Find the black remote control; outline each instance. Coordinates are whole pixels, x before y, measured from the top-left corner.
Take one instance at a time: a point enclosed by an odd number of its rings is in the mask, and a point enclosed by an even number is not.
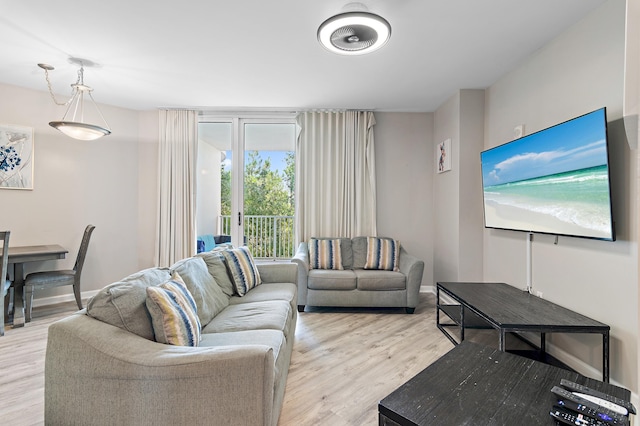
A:
[[[624,400],[590,388],[589,387],[572,382],[566,379],[561,379],[561,386],[570,391],[575,392],[581,393],[594,396],[613,403],[620,406],[625,408],[632,414],[636,414],[636,410],[632,403]]]
[[[562,406],[593,418],[601,420],[608,424],[615,425],[627,425],[627,417],[621,415],[615,412],[600,406],[586,399],[580,397],[564,389],[557,386],[554,386],[551,391],[560,398],[558,405]]]
[[[601,421],[594,418],[579,414],[568,409],[562,406],[554,405],[552,410],[550,411],[550,415],[555,419],[562,423],[571,425],[588,426],[606,426],[607,424]]]

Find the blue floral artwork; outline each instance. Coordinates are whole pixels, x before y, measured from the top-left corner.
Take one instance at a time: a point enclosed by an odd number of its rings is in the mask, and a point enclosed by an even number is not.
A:
[[[29,127],[10,125],[4,125],[0,124],[0,189],[33,189],[33,129]]]

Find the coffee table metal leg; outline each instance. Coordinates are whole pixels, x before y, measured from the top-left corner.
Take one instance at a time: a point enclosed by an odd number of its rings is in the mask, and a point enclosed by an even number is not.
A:
[[[461,344],[464,340],[464,328],[465,320],[464,311],[464,306],[461,302],[460,307],[460,319],[461,317],[460,326],[460,342]]]
[[[610,365],[609,364],[609,331],[603,333],[603,381],[609,384],[609,369]]]
[[[441,289],[437,288],[436,295],[436,323],[438,327],[439,329],[440,327],[440,290]]]
[[[505,335],[506,333],[504,329],[500,329],[499,332],[499,350],[502,352],[506,351],[505,350]]]

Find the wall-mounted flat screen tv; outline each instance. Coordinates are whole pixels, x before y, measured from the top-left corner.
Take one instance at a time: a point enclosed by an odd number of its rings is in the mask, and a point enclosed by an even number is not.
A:
[[[481,157],[485,227],[492,228],[615,241],[615,237],[611,198],[607,130],[606,109],[603,108],[482,152]]]

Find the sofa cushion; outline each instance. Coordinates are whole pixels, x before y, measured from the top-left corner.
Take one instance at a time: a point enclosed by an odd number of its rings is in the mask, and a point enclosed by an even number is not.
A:
[[[390,238],[385,238],[367,237],[367,255],[364,269],[382,270],[395,271],[399,270],[398,265],[400,246],[399,242]]]
[[[288,302],[279,300],[256,302],[230,305],[207,325],[203,329],[203,333],[214,333],[253,330],[268,329],[284,331],[290,329],[290,323],[293,317],[293,310]]]
[[[228,304],[228,296],[225,294],[209,272],[204,260],[200,257],[191,257],[176,262],[171,268],[171,270],[177,272],[182,278],[192,296],[196,303],[198,316],[202,324],[207,324],[211,319],[225,308]]]
[[[340,271],[328,270],[321,270],[317,269],[309,271],[307,282],[307,286],[309,289],[320,290],[351,290],[356,289],[356,276],[353,270],[344,270]]]
[[[156,342],[181,346],[198,346],[200,341],[201,325],[197,313],[196,303],[178,273],[174,273],[169,281],[158,286],[150,286],[146,288],[147,297],[146,305],[151,316]]]
[[[366,262],[367,250],[367,237],[362,236],[351,238],[351,245],[353,253],[353,269],[363,269]]]
[[[352,240],[349,238],[339,238],[340,242],[342,259],[343,269],[353,269],[354,258],[352,246]]]
[[[289,302],[293,308],[296,308],[297,285],[290,283],[263,283],[263,284],[253,289],[244,296],[242,297],[236,296],[232,296],[228,302],[232,305],[242,303],[248,303],[275,300],[283,300]]]
[[[318,239],[312,238],[309,242],[309,259],[310,269],[322,269],[341,270],[343,269],[341,252],[340,241],[339,239]]]
[[[263,330],[250,330],[226,332],[211,332],[207,333],[203,330],[199,347],[237,346],[257,344],[273,347],[275,354],[279,351],[283,342],[284,335],[282,331],[273,329],[267,329]]]
[[[196,255],[202,258],[205,262],[210,275],[212,275],[215,280],[222,290],[227,296],[231,296],[235,294],[235,287],[229,275],[224,257],[221,250],[217,250],[215,251],[206,252]]]
[[[357,288],[360,290],[404,290],[406,287],[406,276],[400,272],[377,270],[356,270],[355,273],[357,277]]]
[[[150,315],[146,306],[146,287],[159,285],[171,278],[169,268],[150,268],[135,273],[118,282],[113,283],[103,288],[94,296],[90,299],[87,305],[87,314],[96,319],[128,331],[149,340],[154,340],[154,333]]]
[[[259,273],[249,249],[243,246],[238,248],[222,251],[222,253],[225,258],[226,264],[233,281],[236,293],[240,296],[244,296],[247,292],[261,283],[261,279]]]

